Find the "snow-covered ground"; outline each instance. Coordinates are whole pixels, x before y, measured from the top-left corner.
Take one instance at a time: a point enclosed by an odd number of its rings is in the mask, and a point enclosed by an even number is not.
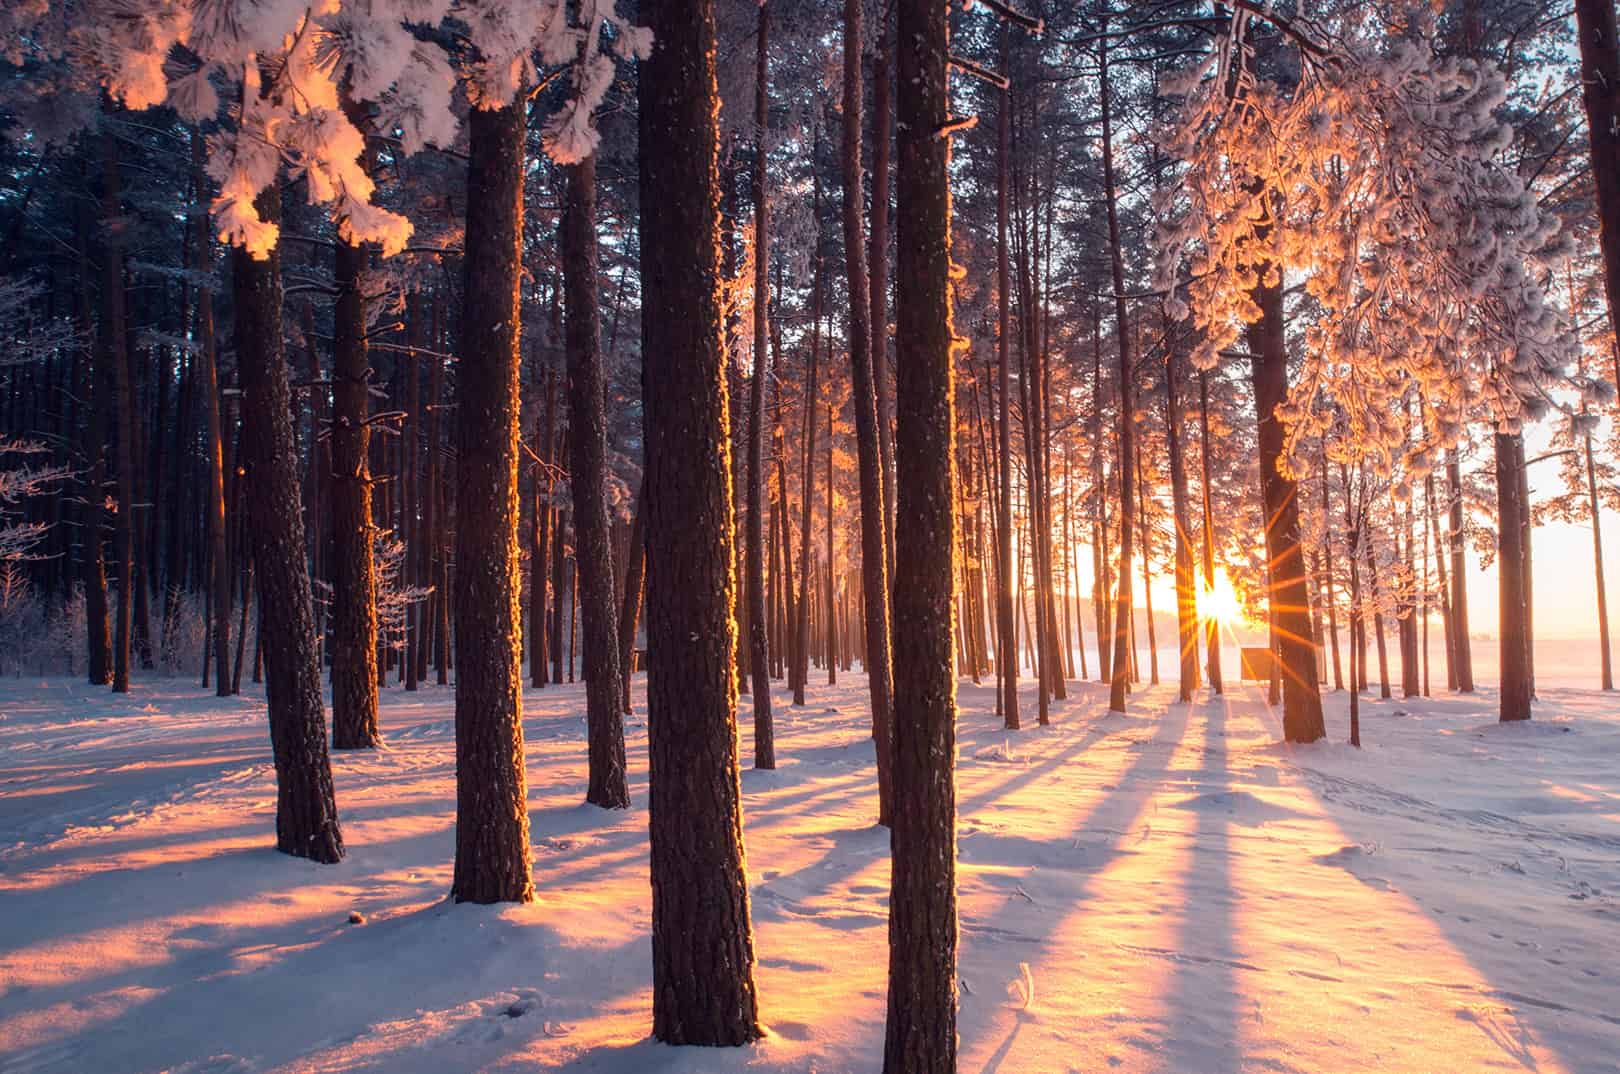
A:
[[[862,676],[813,689],[804,709],[777,695],[779,770],[742,774],[760,992],[769,1038],[744,1050],[671,1049],[650,1043],[645,737],[641,710],[630,722],[633,810],[615,815],[583,806],[583,695],[578,685],[525,692],[537,903],[494,908],[447,904],[453,842],[453,729],[448,689],[384,693],[385,751],[334,755],[348,860],[322,868],[271,851],[273,788],[261,701],[218,701],[181,682],[141,683],[124,699],[68,681],[0,683],[0,1071],[135,1072],[387,1071],[402,1074],[559,1069],[619,1072],[875,1071],[880,1064],[886,969],[887,837],[872,825],[875,805]],[[961,1071],[1008,1074],[1535,1070],[1573,1074],[1620,1071],[1620,704],[1593,691],[1545,688],[1533,725],[1496,726],[1493,695],[1364,705],[1364,752],[1338,744],[1283,748],[1278,719],[1252,687],[1183,707],[1168,686],[1138,692],[1130,717],[1107,716],[1099,686],[1079,683],[1046,728],[1001,732],[989,688],[962,684],[960,739]],[[1345,737],[1345,697],[1329,698],[1332,739]]]

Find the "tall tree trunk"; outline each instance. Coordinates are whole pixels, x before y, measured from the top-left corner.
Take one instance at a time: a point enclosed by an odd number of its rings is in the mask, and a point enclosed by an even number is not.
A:
[[[457,801],[456,848],[451,896],[458,902],[532,901],[521,691],[521,618],[517,536],[517,470],[519,425],[520,296],[525,110],[521,94],[515,104],[470,112],[465,267],[455,422],[457,511],[454,553],[455,702]]]
[[[627,550],[627,560],[618,623],[618,639],[622,685],[622,706],[625,713],[631,712],[631,684],[635,666],[635,644],[636,630],[642,607],[645,564],[645,482],[637,491]]]
[[[1132,622],[1131,580],[1133,549],[1133,517],[1135,513],[1134,368],[1123,271],[1123,260],[1117,210],[1116,186],[1111,143],[1112,137],[1111,93],[1108,66],[1108,41],[1102,36],[1099,43],[1103,170],[1119,356],[1118,457],[1116,472],[1120,487],[1120,521],[1119,588],[1113,633],[1113,657],[1110,693],[1110,711],[1125,713],[1132,648],[1130,637]]]
[[[822,259],[817,251],[815,258],[811,310],[811,338],[807,364],[802,448],[800,554],[800,579],[796,604],[795,653],[794,706],[804,705],[809,666],[810,642],[810,607],[816,574],[811,553],[814,495],[814,462],[817,429],[818,373],[823,272]],[[819,175],[813,181],[813,206],[819,226]]]
[[[767,314],[769,290],[769,203],[767,194],[768,60],[769,7],[763,2],[759,5],[756,50],[755,116],[757,141],[753,164],[751,193],[755,211],[754,236],[753,368],[749,393],[750,420],[747,435],[747,513],[745,539],[747,620],[754,723],[754,767],[775,769],[770,684],[770,655],[765,598],[764,532],[765,488],[764,427],[766,418],[765,385],[769,375],[769,335]]]
[[[1008,220],[1011,182],[1011,139],[1012,115],[1009,88],[1002,87],[999,97],[997,212],[997,282],[998,306],[997,357],[998,447],[997,532],[998,558],[996,610],[998,641],[998,680],[1000,684],[1002,715],[1006,729],[1020,729],[1020,718],[1017,693],[1019,661],[1014,613],[1013,580],[1018,571],[1013,558],[1011,409],[1010,368],[1011,321]],[[1002,51],[1004,65],[1010,55],[1005,36]]]
[[[1265,534],[1271,573],[1270,609],[1277,636],[1283,692],[1285,738],[1291,742],[1312,742],[1326,735],[1317,676],[1316,652],[1310,629],[1306,572],[1301,546],[1296,482],[1281,472],[1285,432],[1276,411],[1288,396],[1287,355],[1284,333],[1282,285],[1258,286],[1253,296],[1262,315],[1248,329],[1259,444],[1259,457],[1265,517]]]
[[[1190,702],[1199,683],[1198,658],[1199,643],[1197,621],[1195,567],[1190,538],[1191,526],[1187,508],[1187,482],[1181,441],[1183,416],[1180,400],[1180,387],[1175,348],[1170,347],[1166,356],[1167,434],[1174,528],[1175,584],[1177,596],[1178,645],[1180,656],[1178,697],[1182,702]]]
[[[209,552],[210,641],[216,670],[216,695],[222,697],[230,695],[230,681],[224,670],[229,666],[229,623],[232,604],[229,564],[227,552],[224,489],[223,426],[218,378],[212,287],[213,250],[207,207],[210,200],[204,163],[204,144],[200,132],[193,127],[191,137],[194,201],[192,208],[192,250],[201,282],[196,295],[197,363],[207,431],[207,475],[206,527]]]
[[[719,295],[717,121],[714,0],[647,0],[640,9],[657,45],[640,69],[639,91],[644,420],[646,434],[648,686],[654,1038],[669,1044],[738,1045],[760,1038],[738,770],[732,593],[734,574],[728,392]]]
[[[530,602],[528,624],[531,682],[537,688],[546,686],[549,680],[548,671],[548,597],[550,582],[551,527],[556,513],[551,503],[552,477],[552,455],[555,439],[556,384],[551,369],[543,373],[545,400],[541,424],[536,428],[535,449],[539,459],[534,480],[530,552]]]
[[[1593,175],[1597,193],[1597,211],[1611,333],[1620,333],[1620,29],[1617,25],[1616,0],[1575,0],[1574,7],[1580,52],[1583,98],[1587,116]],[[1615,348],[1615,383],[1620,386],[1620,347]]]
[[[1452,636],[1457,675],[1457,690],[1463,693],[1473,693],[1474,685],[1469,630],[1464,533],[1464,512],[1460,468],[1457,452],[1454,448],[1447,454],[1447,490],[1450,501],[1449,517],[1450,521]]]
[[[869,292],[862,227],[863,207],[861,151],[863,103],[862,66],[862,27],[864,0],[844,0],[842,177],[844,242],[850,306],[848,338],[852,372],[852,405],[855,415],[860,492],[864,634],[863,664],[868,676],[879,793],[879,824],[889,825],[893,814],[891,786],[892,745],[889,593],[882,464],[879,443],[868,302]]]
[[[1588,490],[1588,509],[1592,527],[1596,599],[1600,648],[1600,675],[1601,689],[1608,692],[1614,689],[1611,658],[1611,651],[1601,528],[1600,504],[1598,496],[1591,433],[1587,432],[1584,437],[1585,464]]]
[[[598,260],[595,213],[596,159],[594,155],[567,169],[567,189],[562,221],[562,256],[566,309],[566,342],[569,378],[570,475],[575,531],[578,597],[584,635],[589,769],[586,802],[609,809],[629,808],[622,712],[622,691],[607,492],[606,375],[601,352],[597,286]]]
[[[1208,370],[1201,370],[1199,375],[1200,411],[1201,499],[1202,503],[1203,571],[1206,591],[1214,591],[1214,551],[1211,473],[1211,445],[1209,419],[1209,393]],[[1216,694],[1224,693],[1221,663],[1220,623],[1212,616],[1207,623],[1207,674],[1211,687]]]
[[[363,279],[368,258],[365,248],[338,239],[334,257],[334,282],[337,292],[334,314],[333,373],[330,479],[324,483],[329,500],[333,555],[331,631],[333,746],[338,749],[375,748],[381,741],[378,720],[378,631],[372,493],[370,415],[370,369]],[[360,120],[359,106],[344,100],[350,119]],[[367,149],[362,167],[369,168],[371,153]]]
[[[85,591],[88,682],[93,685],[110,685],[113,673],[105,558],[106,436],[109,413],[113,406],[111,381],[103,373],[105,366],[98,352],[91,364],[92,396],[82,450],[88,474],[83,487],[84,550],[81,554],[81,580]],[[77,208],[75,245],[78,272],[76,317],[79,330],[88,336],[93,326],[91,287],[93,275],[89,254],[89,210],[82,204]],[[80,177],[88,184],[89,174]]]
[[[330,767],[296,467],[289,381],[283,346],[282,301],[279,253],[258,260],[240,247],[232,251],[236,353],[242,400],[242,426],[238,460],[242,482],[252,489],[241,498],[246,507],[244,523],[252,544],[251,562],[258,583],[259,635],[266,667],[266,695],[277,784],[277,849],[322,863],[338,862],[344,855]],[[256,202],[257,213],[269,223],[280,221],[280,190],[274,184]]]
[[[112,692],[128,693],[134,584],[134,520],[135,492],[134,403],[129,364],[125,299],[123,246],[125,226],[122,216],[116,137],[109,131],[103,133],[101,214],[104,239],[102,273],[102,319],[98,341],[98,377],[111,376],[116,391],[117,511],[114,521],[116,608],[114,622]]]
[[[887,294],[892,123],[892,61],[893,41],[890,27],[889,4],[877,8],[880,20],[872,71],[873,99],[870,111],[873,151],[869,229],[869,317],[871,325],[871,359],[873,367],[885,507],[886,577],[892,580],[895,572],[895,542],[896,480],[893,434],[893,405],[889,385]]]
[[[900,0],[898,7],[898,124],[896,312],[897,370],[897,528],[906,535],[906,552],[897,558],[896,619],[907,627],[896,635],[895,807],[891,835],[890,960],[884,1074],[947,1074],[956,1068],[955,732],[956,709],[950,610],[953,590],[955,435],[950,278],[951,269],[947,66],[949,54],[948,8],[934,0]]]
[[[1495,463],[1498,497],[1498,536],[1497,565],[1499,582],[1500,714],[1500,722],[1526,720],[1531,717],[1532,684],[1529,658],[1528,615],[1523,514],[1525,509],[1520,478],[1519,436],[1497,432],[1494,438]]]

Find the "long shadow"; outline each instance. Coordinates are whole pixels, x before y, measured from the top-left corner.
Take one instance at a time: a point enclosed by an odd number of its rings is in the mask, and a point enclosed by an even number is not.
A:
[[[1238,1010],[1236,971],[1241,964],[1235,941],[1235,892],[1232,881],[1230,831],[1228,812],[1217,804],[1231,785],[1226,736],[1230,702],[1219,696],[1209,698],[1199,706],[1207,721],[1201,764],[1191,774],[1200,786],[1199,794],[1183,805],[1195,812],[1190,852],[1181,891],[1181,921],[1171,952],[1142,952],[1147,957],[1169,957],[1176,969],[1167,993],[1163,1072],[1173,1074],[1196,1070],[1202,1074],[1235,1074],[1242,1069],[1243,1057],[1237,1037]]]
[[[1005,943],[1027,944],[1038,953],[1071,916],[1083,913],[1099,876],[1117,858],[1132,853],[1127,840],[1140,836],[1133,825],[1168,774],[1169,763],[1186,732],[1190,706],[1175,703],[1163,713],[1151,740],[1139,743],[1137,755],[1114,779],[1109,790],[1044,843],[1042,851],[1054,863],[1071,856],[1072,862],[1051,866],[1083,877],[1070,904],[1057,909],[1036,907],[1016,893],[1007,897],[998,909],[985,916],[961,914],[963,976],[973,973],[980,943],[986,944],[986,953]],[[982,999],[960,1004],[959,1023],[963,1053],[968,1053],[990,1030],[1002,1010],[992,987]],[[993,1053],[985,1074],[993,1074],[1003,1063],[1026,1019],[1020,1015]],[[986,840],[985,854],[975,854],[973,864],[991,864],[996,840]],[[1105,839],[1090,840],[1087,834],[1105,832]],[[993,955],[985,965],[995,966]]]
[[[1532,1044],[1537,1044],[1571,1074],[1601,1071],[1620,1074],[1620,1017],[1616,1010],[1620,948],[1615,927],[1620,911],[1612,896],[1579,877],[1582,870],[1612,878],[1620,868],[1614,842],[1584,831],[1567,831],[1473,808],[1458,808],[1379,785],[1376,772],[1363,768],[1350,778],[1296,763],[1292,768],[1316,798],[1322,813],[1356,845],[1315,859],[1316,866],[1343,868],[1362,884],[1417,909],[1484,986],[1436,980],[1435,987],[1468,998],[1503,1004],[1511,1024],[1499,1024],[1464,1005],[1453,1012],[1458,1020],[1471,1023],[1508,1058],[1526,1070],[1538,1070]],[[1512,889],[1529,884],[1538,903],[1529,902]],[[1456,872],[1492,879],[1458,884]],[[1494,775],[1481,769],[1475,777],[1485,781]],[[1376,742],[1376,724],[1364,732]],[[1549,898],[1548,892],[1562,892],[1566,898]],[[1525,798],[1535,793],[1527,779]]]

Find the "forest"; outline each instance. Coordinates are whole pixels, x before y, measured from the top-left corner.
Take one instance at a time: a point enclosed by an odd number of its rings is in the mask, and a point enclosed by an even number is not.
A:
[[[1413,1070],[1620,1072],[1620,741],[1603,556],[1620,532],[1620,36],[1612,0],[18,0],[0,22],[0,1072],[612,1071],[1177,1072]]]

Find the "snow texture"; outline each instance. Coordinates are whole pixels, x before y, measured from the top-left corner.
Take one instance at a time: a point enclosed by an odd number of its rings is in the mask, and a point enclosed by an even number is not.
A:
[[[349,859],[322,867],[271,850],[274,789],[261,700],[217,700],[180,681],[140,684],[125,698],[64,680],[0,682],[0,1071],[208,1074],[585,1070],[612,1072],[873,1071],[882,1052],[889,838],[872,824],[876,806],[864,678],[854,673],[798,709],[777,697],[778,771],[742,773],[764,1041],[741,1050],[677,1049],[651,1043],[644,709],[628,722],[633,808],[617,814],[586,807],[582,686],[524,693],[537,902],[523,907],[448,904],[454,821],[452,692],[384,692],[385,749],[333,755]],[[970,1072],[1515,1071],[1620,1072],[1620,713],[1599,693],[1544,685],[1535,723],[1496,726],[1493,695],[1363,704],[1364,752],[1339,744],[1283,747],[1278,718],[1251,687],[1181,706],[1169,686],[1138,690],[1129,717],[1108,716],[1101,686],[1078,683],[1048,728],[1006,733],[992,714],[993,691],[963,683],[959,775],[961,1070]],[[1345,732],[1345,695],[1327,701],[1335,739]]]

